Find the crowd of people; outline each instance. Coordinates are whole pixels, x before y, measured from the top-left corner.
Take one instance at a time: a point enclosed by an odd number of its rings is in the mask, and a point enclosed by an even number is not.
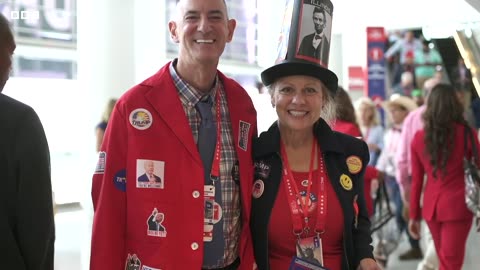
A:
[[[337,75],[327,67],[329,56],[307,57],[289,54],[261,73],[261,81],[266,87],[277,118],[266,132],[257,133],[257,112],[251,99],[243,87],[218,70],[219,60],[236,27],[236,21],[229,17],[225,0],[179,0],[176,7],[176,16],[167,24],[170,35],[179,48],[178,57],[167,63],[156,73],[109,102],[101,123],[96,127],[98,160],[92,181],[92,197],[94,212],[89,269],[223,269],[318,269],[341,270],[382,270],[375,258],[378,254],[372,244],[371,219],[375,212],[371,189],[385,184],[395,209],[395,221],[401,233],[406,232],[411,248],[400,256],[400,260],[421,259],[420,269],[461,270],[465,252],[465,243],[474,217],[464,203],[463,157],[472,155],[473,143],[479,148],[478,139],[463,150],[465,129],[477,136],[477,131],[464,105],[463,87],[469,84],[467,70],[463,70],[460,61],[454,86],[442,83],[435,69],[442,62],[437,52],[408,32],[384,53],[388,59],[399,52],[399,61],[393,72],[392,96],[379,105],[366,96],[353,102],[347,93],[338,83]],[[32,109],[0,93],[2,133],[7,143],[0,148],[1,180],[6,179],[0,223],[3,227],[0,257],[7,269],[53,269],[53,248],[55,240],[48,146],[40,121]],[[8,79],[15,43],[7,20],[0,14],[0,90]],[[316,32],[324,28],[328,6],[303,15],[313,16]],[[419,244],[421,219],[426,221],[431,235],[427,250],[422,252]],[[326,38],[313,38],[303,46],[329,46]],[[385,110],[387,121],[380,121],[379,109]],[[5,116],[13,114],[23,121],[15,121]],[[420,199],[423,192],[423,210]]]

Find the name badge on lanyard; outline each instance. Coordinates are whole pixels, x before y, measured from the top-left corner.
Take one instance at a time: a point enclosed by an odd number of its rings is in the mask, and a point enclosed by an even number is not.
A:
[[[222,218],[222,211],[220,205],[215,200],[215,182],[220,180],[220,168],[221,146],[221,122],[220,99],[220,94],[218,93],[216,94],[217,100],[216,110],[217,124],[217,140],[215,149],[214,153],[214,158],[210,174],[210,176],[213,184],[204,186],[204,227],[203,238],[204,242],[211,242],[213,239],[213,229],[214,225]],[[221,190],[217,191],[221,193]]]
[[[301,238],[297,240],[296,253],[297,256],[292,259],[293,265],[295,265],[296,258],[302,261],[302,266],[306,266],[303,264],[307,263],[311,265],[309,268],[298,268],[301,269],[327,269],[320,266],[324,265],[323,260],[322,239],[318,236],[312,236],[314,237]],[[296,268],[289,268],[292,269],[298,269]]]
[[[288,269],[291,270],[330,270],[328,269],[318,265],[316,265],[304,259],[299,258],[297,257],[293,257],[293,258]]]
[[[308,205],[310,198],[310,189],[313,179],[313,166],[317,151],[317,143],[315,139],[312,148],[310,163],[309,176],[306,195],[304,202],[302,199],[298,200],[301,195],[298,188],[289,165],[288,158],[283,142],[281,148],[282,159],[284,163],[283,178],[284,185],[287,196],[289,202],[293,225],[294,234],[297,236],[296,249],[296,255],[292,259],[289,270],[293,270],[300,269],[304,270],[319,269],[324,269],[323,255],[321,234],[325,233],[327,215],[327,194],[325,181],[327,177],[321,151],[318,155],[318,165],[320,182],[318,186],[319,203],[314,231],[315,236],[309,236],[310,229],[309,224],[310,215],[309,217]]]
[[[213,185],[205,185],[204,188],[204,229],[203,238],[204,242],[211,242],[213,239],[213,229],[215,213],[215,186]]]

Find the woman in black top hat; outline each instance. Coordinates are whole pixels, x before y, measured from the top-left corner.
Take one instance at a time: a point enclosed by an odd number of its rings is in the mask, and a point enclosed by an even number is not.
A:
[[[318,63],[327,64],[325,59],[308,58],[297,54],[299,21],[297,16],[293,16],[286,59],[262,72],[262,80],[269,90],[272,104],[276,109],[278,120],[254,142],[255,175],[252,195],[251,228],[253,239],[255,257],[259,270],[308,269],[351,270],[375,270],[380,269],[373,258],[370,231],[370,225],[364,195],[363,178],[369,159],[368,147],[363,141],[347,135],[333,131],[327,121],[334,117],[334,104],[333,97],[338,86],[337,76],[331,71]],[[293,10],[294,14],[311,14],[308,10],[316,7],[296,0]],[[332,2],[321,0],[327,10],[333,11]]]
[[[370,224],[363,194],[363,176],[369,160],[368,149],[364,142],[353,137],[332,131],[326,121],[334,106],[332,97],[337,87],[337,77],[333,72],[320,66],[305,62],[287,60],[262,72],[262,80],[269,88],[273,104],[276,108],[278,119],[267,132],[262,133],[254,145],[255,175],[253,194],[251,225],[257,264],[260,270],[269,269],[289,269],[290,264],[310,265],[311,269],[322,269],[313,267],[322,266],[330,270],[357,269],[379,269],[373,259],[370,232]]]

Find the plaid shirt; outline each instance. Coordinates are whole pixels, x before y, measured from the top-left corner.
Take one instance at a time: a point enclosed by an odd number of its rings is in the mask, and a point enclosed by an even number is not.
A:
[[[215,84],[210,92],[213,103],[212,110],[215,118],[217,102],[215,94],[220,94],[221,128],[221,148],[220,175],[222,198],[222,217],[224,221],[223,227],[225,242],[224,260],[217,265],[208,267],[221,268],[230,265],[238,256],[239,239],[241,231],[241,220],[240,191],[239,186],[232,177],[233,167],[238,161],[235,150],[234,139],[226,97],[222,82],[221,82],[216,75]],[[199,91],[195,89],[181,78],[177,73],[174,67],[177,61],[175,59],[169,67],[169,70],[179,94],[184,110],[191,128],[193,137],[196,144],[198,139],[198,131],[200,126],[201,118],[195,107],[202,97]]]

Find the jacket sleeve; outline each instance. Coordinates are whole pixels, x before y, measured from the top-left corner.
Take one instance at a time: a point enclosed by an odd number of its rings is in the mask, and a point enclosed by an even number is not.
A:
[[[396,177],[397,181],[402,192],[402,194],[409,194],[410,192],[409,168],[410,164],[409,155],[411,138],[410,135],[412,127],[412,118],[411,112],[406,118],[403,125],[401,134],[398,142],[396,154],[395,153]]]
[[[420,201],[423,185],[424,179],[424,175],[425,171],[420,159],[420,152],[423,153],[423,147],[420,147],[422,142],[418,141],[422,139],[417,133],[412,142],[411,147],[411,156],[412,176],[410,200],[410,218],[414,220],[421,220],[421,214]]]
[[[16,140],[15,155],[15,165],[18,172],[17,184],[18,190],[17,201],[16,222],[17,226],[16,235],[20,251],[24,260],[26,269],[39,269],[37,270],[53,269],[54,248],[55,234],[53,208],[50,165],[50,157],[48,145],[42,124],[33,109],[29,108],[21,118]]]
[[[126,180],[127,126],[127,120],[121,108],[123,105],[117,102],[108,124],[101,149],[100,156],[104,153],[104,157],[99,159],[92,183],[92,198],[94,210],[94,216],[92,232],[91,247],[90,270],[113,270],[124,269],[126,257],[125,251],[126,241],[125,235],[126,225],[126,182],[117,179]]]
[[[371,245],[372,241],[370,229],[371,225],[369,218],[369,215],[367,210],[366,201],[364,194],[364,177],[366,169],[366,166],[364,166],[359,174],[358,179],[355,184],[355,188],[357,189],[358,198],[357,200],[359,213],[358,214],[358,221],[357,228],[353,228],[353,240],[356,258],[355,259],[355,265],[357,266],[362,259],[369,258],[373,258],[373,248]],[[361,155],[363,164],[368,164],[369,160],[369,156],[368,147],[365,142],[362,141],[362,150]]]

